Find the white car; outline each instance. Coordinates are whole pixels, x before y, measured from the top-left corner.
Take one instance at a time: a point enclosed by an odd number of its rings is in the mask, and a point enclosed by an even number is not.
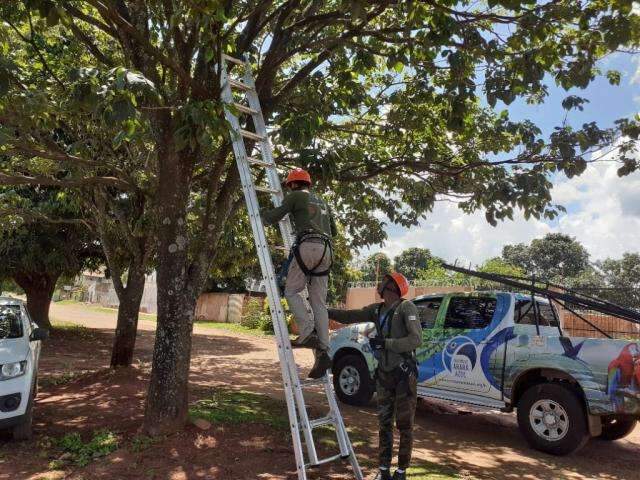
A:
[[[48,337],[48,331],[41,328],[31,321],[25,304],[22,300],[4,297],[0,297],[0,429],[12,429],[14,440],[25,440],[31,438],[31,430],[33,406],[37,388],[37,375],[41,341]]]

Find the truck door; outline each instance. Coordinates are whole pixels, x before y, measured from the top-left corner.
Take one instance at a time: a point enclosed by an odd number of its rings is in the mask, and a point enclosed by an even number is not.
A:
[[[504,334],[500,325],[506,323],[511,302],[508,294],[496,294],[483,296],[451,296],[443,307],[444,312],[440,329],[434,335],[434,342],[441,355],[434,364],[434,388],[498,399],[502,399],[500,380],[500,373],[495,371],[492,358],[503,345],[500,339]]]
[[[434,340],[434,334],[439,312],[443,301],[443,297],[430,297],[413,301],[417,308],[422,330],[422,346],[416,351],[416,355],[418,364],[418,381],[425,386],[434,386],[435,363],[440,353]]]

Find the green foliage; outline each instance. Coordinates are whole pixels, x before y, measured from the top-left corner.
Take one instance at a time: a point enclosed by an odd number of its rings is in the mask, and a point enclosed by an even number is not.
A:
[[[103,261],[103,254],[100,245],[85,225],[78,221],[79,207],[73,198],[56,188],[45,188],[37,189],[0,187],[0,212],[5,212],[4,219],[0,228],[0,256],[3,260],[0,264],[0,279],[7,280],[11,279],[32,293],[33,289],[38,287],[38,278],[47,278],[50,285],[40,285],[41,290],[52,288],[60,275],[74,276],[86,268],[96,269]],[[53,223],[49,221],[50,217],[57,219]]]
[[[241,325],[247,328],[260,331],[269,334],[274,334],[274,329],[271,317],[269,304],[265,299],[251,298],[246,305],[241,320]],[[291,325],[294,317],[290,314],[286,314],[287,326],[289,331],[291,331]],[[285,312],[287,311],[287,304],[285,299],[281,299],[281,305]]]
[[[511,264],[499,257],[494,257],[484,262],[478,269],[478,271],[488,273],[492,273],[507,276],[521,277],[525,276],[526,272],[520,267]]]
[[[107,430],[95,431],[91,440],[85,443],[82,439],[79,433],[70,433],[61,438],[58,442],[58,446],[65,452],[71,455],[70,459],[76,465],[83,468],[93,460],[107,455],[118,448],[118,438],[114,433]]]
[[[394,270],[402,273],[410,280],[416,279],[419,271],[427,268],[432,258],[431,252],[427,249],[414,247],[402,251],[398,256],[394,257]]]
[[[265,424],[280,430],[286,430],[289,424],[282,403],[267,396],[244,391],[216,389],[204,399],[197,401],[194,406],[190,408],[189,412],[192,417],[205,419],[213,423],[248,424]]]
[[[187,218],[195,221],[205,213],[210,176],[224,180],[233,166],[222,154],[227,133],[212,69],[221,53],[248,54],[260,71],[262,97],[276,99],[268,104],[283,164],[309,167],[320,189],[331,190],[349,235],[357,246],[384,241],[383,217],[401,225],[412,225],[430,211],[440,194],[456,194],[464,199],[460,206],[466,211],[484,209],[489,223],[512,217],[515,208],[524,210],[527,216],[552,217],[560,210],[550,203],[548,176],[559,171],[575,176],[583,171],[588,154],[627,135],[620,148],[623,175],[638,168],[629,160],[638,121],[628,118],[609,129],[590,123],[576,129],[562,123],[548,139],[531,121],[512,121],[504,107],[519,99],[534,104],[547,100],[549,82],[554,81],[565,89],[584,88],[602,74],[614,85],[620,82],[619,71],[599,72],[597,61],[618,48],[639,45],[640,18],[628,2],[536,2],[528,1],[490,2],[483,10],[466,3],[445,6],[418,2],[325,2],[308,9],[304,3],[282,10],[275,4],[257,6],[251,2],[176,4],[170,9],[140,9],[139,2],[125,1],[119,6],[132,23],[112,23],[112,5],[100,10],[86,4],[73,5],[53,0],[0,7],[5,23],[0,31],[0,107],[3,113],[3,146],[18,157],[2,169],[9,174],[35,172],[61,184],[70,179],[116,185],[153,197],[158,177],[157,149],[180,152],[189,166],[184,173],[193,193]],[[573,94],[562,102],[566,109],[582,108],[585,100]],[[500,153],[514,157],[502,162],[489,162]],[[259,55],[266,60],[259,63],[256,45],[268,45]],[[67,154],[88,162],[61,159]],[[372,31],[386,31],[384,36],[368,34]],[[243,22],[247,18],[276,20]]]
[[[529,246],[522,244],[508,245],[503,248],[502,258],[508,263],[518,267],[529,275],[533,275],[542,279],[563,281],[565,279],[578,276],[589,268],[589,255],[585,248],[578,241],[571,237],[560,233],[551,233],[540,239],[534,239]]]
[[[595,294],[601,298],[632,308],[640,308],[640,254],[634,253],[624,253],[620,259],[613,259],[609,258],[602,261],[596,262],[596,269],[600,282],[591,282],[584,286],[588,287],[587,293]]]
[[[366,258],[361,268],[362,276],[362,280],[367,281],[378,281],[386,274],[392,272],[392,263],[389,257],[385,254],[381,252],[378,252]]]
[[[417,272],[417,279],[422,282],[430,285],[437,286],[441,285],[445,286],[452,285],[458,285],[460,281],[460,277],[445,269],[442,265],[440,260],[432,257],[427,263],[426,267]]]

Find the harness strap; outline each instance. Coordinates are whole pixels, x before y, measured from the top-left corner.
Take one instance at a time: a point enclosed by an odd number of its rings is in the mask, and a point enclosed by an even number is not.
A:
[[[316,276],[328,276],[333,263],[333,251],[331,241],[326,235],[316,232],[303,232],[298,237],[292,248],[293,253],[301,269],[305,275]],[[304,262],[299,251],[300,245],[311,238],[314,238],[322,240],[324,244],[324,248],[323,253],[319,261],[310,269]],[[325,270],[318,272],[315,271],[323,263],[328,249],[331,254],[331,263]]]

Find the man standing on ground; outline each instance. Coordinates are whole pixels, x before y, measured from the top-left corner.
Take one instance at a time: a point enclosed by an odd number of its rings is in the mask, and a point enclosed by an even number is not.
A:
[[[336,232],[335,223],[324,200],[310,191],[311,181],[309,173],[302,169],[298,168],[289,171],[285,184],[292,191],[286,195],[281,206],[260,213],[265,225],[277,223],[287,214],[291,214],[296,236],[296,240],[289,263],[285,286],[285,297],[297,323],[299,331],[299,337],[291,342],[293,347],[314,348],[315,362],[309,374],[309,378],[320,378],[332,364],[327,352],[328,344],[328,318],[326,304],[329,271],[333,261],[333,254],[331,240]],[[302,294],[306,286],[310,305],[313,314],[312,318]]]
[[[374,322],[377,335],[369,340],[371,348],[378,362],[376,373],[376,389],[378,408],[379,430],[379,470],[376,480],[406,480],[406,471],[411,461],[413,438],[413,426],[417,401],[417,367],[415,351],[422,343],[422,334],[416,306],[412,302],[402,298],[408,293],[409,284],[404,275],[394,272],[385,276],[377,288],[378,294],[384,299],[382,303],[373,304],[360,310],[346,310],[329,309],[329,317],[341,323]],[[398,468],[392,477],[390,471],[393,449],[393,427],[394,411],[400,436],[400,442],[398,454]]]

